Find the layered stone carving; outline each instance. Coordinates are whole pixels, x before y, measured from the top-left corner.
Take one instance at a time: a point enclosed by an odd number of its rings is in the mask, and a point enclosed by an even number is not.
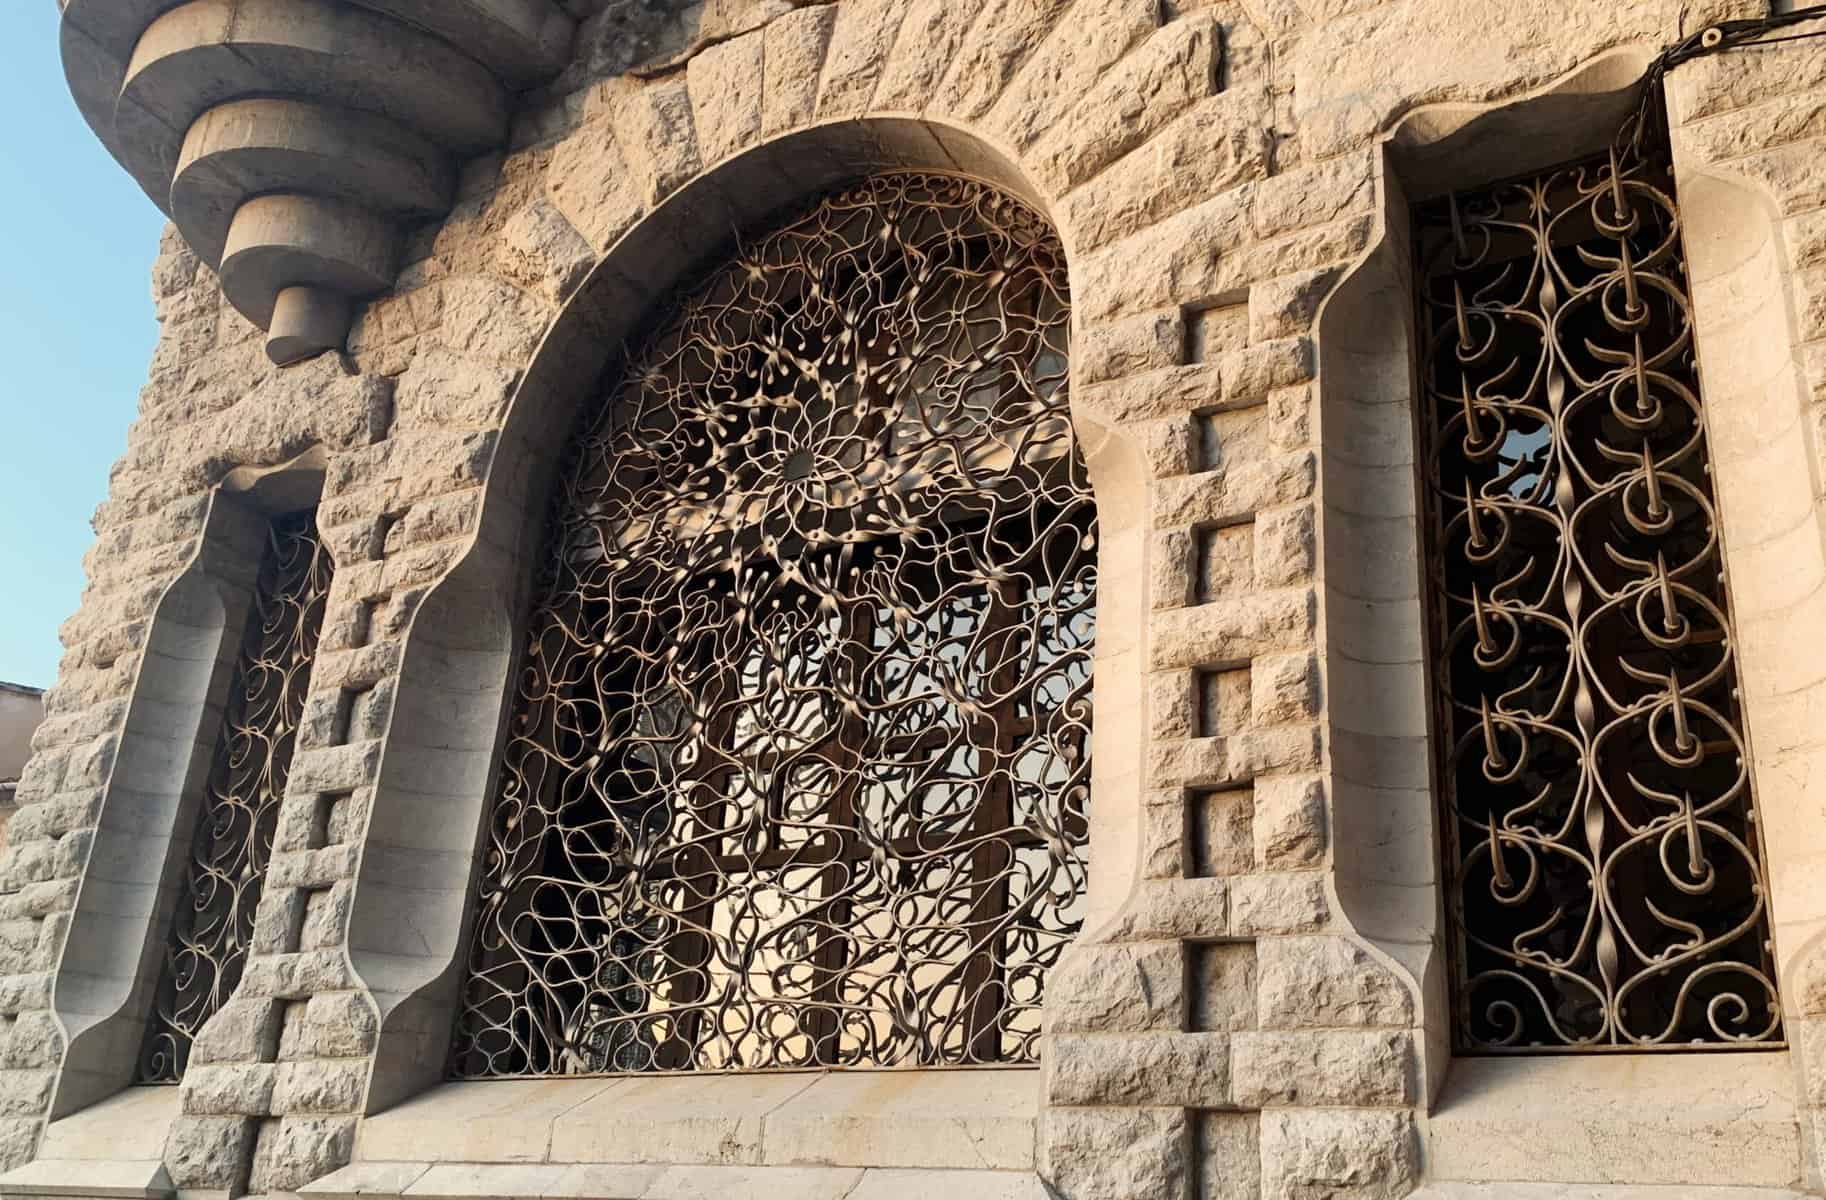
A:
[[[555,75],[568,60],[577,22],[557,0],[355,0],[63,0],[62,44],[66,73],[81,110],[106,146],[178,227],[191,248],[219,274],[228,301],[267,334],[266,353],[282,365],[343,345],[354,303],[392,286],[405,228],[450,209],[457,163],[505,142],[513,93]]]

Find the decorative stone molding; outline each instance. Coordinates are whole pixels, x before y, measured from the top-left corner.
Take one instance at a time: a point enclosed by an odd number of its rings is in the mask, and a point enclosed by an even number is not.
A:
[[[287,364],[344,344],[354,303],[391,287],[398,269],[402,231],[450,210],[457,164],[506,142],[512,93],[556,75],[568,61],[577,21],[555,0],[63,0],[62,45],[66,74],[79,106],[101,140],[173,222],[199,257],[218,272],[231,305],[267,333],[266,351],[274,363]]]

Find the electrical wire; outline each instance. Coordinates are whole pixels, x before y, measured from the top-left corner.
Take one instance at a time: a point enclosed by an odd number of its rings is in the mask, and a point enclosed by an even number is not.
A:
[[[1672,69],[1697,58],[1728,51],[1826,37],[1826,29],[1774,37],[1769,34],[1811,21],[1826,21],[1826,4],[1816,4],[1790,12],[1761,18],[1726,21],[1708,27],[1665,49],[1644,71],[1642,94],[1629,136],[1639,151],[1666,144],[1668,133],[1664,88],[1666,76]]]

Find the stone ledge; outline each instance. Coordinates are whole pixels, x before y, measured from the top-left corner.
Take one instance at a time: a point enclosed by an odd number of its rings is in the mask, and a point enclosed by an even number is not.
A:
[[[0,1196],[28,1199],[35,1197],[93,1197],[114,1200],[165,1200],[175,1194],[175,1188],[161,1161],[89,1160],[62,1160],[41,1158],[27,1163],[0,1176]]]
[[[561,1165],[365,1162],[352,1165],[298,1189],[305,1200],[370,1200],[397,1196],[401,1200],[488,1200],[508,1196],[539,1200],[784,1200],[1049,1200],[1050,1193],[1036,1175],[1025,1171],[895,1169],[839,1167],[615,1164]]]
[[[1792,1064],[1787,1053],[1748,1053],[1456,1059],[1424,1128],[1427,1174],[1437,1188],[1452,1180],[1481,1185],[1503,1179],[1505,1191],[1466,1194],[1525,1198],[1524,1184],[1552,1185],[1541,1200],[1584,1200],[1581,1189],[1627,1183],[1642,1187],[1669,1186],[1665,1197],[1694,1196],[1694,1184],[1723,1189],[1775,1189],[1773,1196],[1802,1176],[1802,1149]],[[1631,1193],[1592,1193],[1603,1200],[1637,1200]],[[1661,1192],[1649,1191],[1641,1200],[1662,1200]],[[1457,1193],[1441,1191],[1439,1200],[1457,1200]],[[1742,1200],[1764,1200],[1754,1192]]]
[[[357,1139],[356,1164],[515,1164],[556,1167],[625,1164],[940,1170],[1029,1171],[1033,1169],[1042,1074],[1034,1069],[951,1070],[479,1081],[442,1084],[362,1123]]]
[[[162,1160],[169,1129],[179,1111],[180,1095],[177,1087],[135,1086],[46,1126],[38,1157],[0,1176],[0,1198],[52,1197],[170,1198],[176,1192]]]

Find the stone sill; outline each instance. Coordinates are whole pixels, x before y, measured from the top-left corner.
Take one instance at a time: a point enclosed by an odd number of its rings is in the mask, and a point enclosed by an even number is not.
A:
[[[946,1070],[493,1081],[446,1083],[362,1122],[353,1159],[360,1164],[502,1164],[789,1167],[1033,1172],[1041,1076],[1033,1069]]]
[[[181,1110],[178,1087],[130,1087],[106,1100],[47,1126],[38,1157],[0,1176],[0,1196],[28,1200],[32,1197],[93,1197],[102,1200],[161,1200],[175,1191],[162,1161],[171,1123]]]
[[[841,1167],[619,1164],[446,1164],[394,1162],[354,1164],[302,1188],[298,1195],[306,1200],[369,1200],[394,1197],[410,1200],[605,1200],[1049,1200],[1050,1193],[1032,1172],[969,1170],[873,1169]]]
[[[1540,1191],[1541,1198],[1582,1197],[1597,1184],[1647,1187],[1646,1200],[1661,1186],[1690,1197],[1701,1184],[1737,1200],[1737,1189],[1754,1188],[1742,1200],[1782,1196],[1802,1178],[1804,1163],[1793,1066],[1787,1052],[1455,1058],[1440,1096],[1425,1120],[1425,1174],[1433,1184],[1560,1185]],[[1445,1188],[1432,1193],[1443,1200],[1462,1194]]]

